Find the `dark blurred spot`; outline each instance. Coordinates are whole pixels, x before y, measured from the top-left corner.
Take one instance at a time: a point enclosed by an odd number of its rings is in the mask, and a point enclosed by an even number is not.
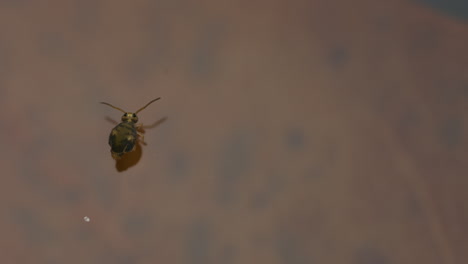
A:
[[[209,252],[213,244],[212,239],[212,233],[209,227],[208,223],[201,221],[202,222],[197,222],[190,228],[187,239],[187,248],[189,263],[196,264],[206,264],[211,263],[209,256]]]
[[[365,247],[356,251],[355,256],[353,263],[356,264],[389,264],[390,262],[386,256],[377,248],[371,247]]]
[[[428,5],[433,8],[444,13],[453,17],[465,20],[468,20],[468,1],[462,0],[416,0],[421,3]]]
[[[439,136],[441,140],[447,147],[452,148],[456,147],[461,142],[463,134],[463,130],[462,123],[461,119],[453,116],[454,117],[449,117],[445,120],[443,122],[440,126],[439,132]]]
[[[331,49],[328,56],[329,61],[334,69],[337,70],[342,70],[348,61],[349,59],[349,53],[344,47],[338,46]]]
[[[40,220],[39,216],[34,213],[30,210],[22,208],[14,208],[10,211],[13,222],[17,224],[27,240],[39,246],[41,244],[46,244],[56,237],[55,235],[52,229],[51,229]]]
[[[286,141],[290,149],[296,150],[301,149],[304,147],[304,133],[302,130],[298,129],[290,129],[287,133],[286,137]]]
[[[125,219],[123,228],[126,233],[132,236],[135,236],[144,235],[146,231],[150,228],[151,223],[153,222],[151,218],[147,215],[143,214],[140,212],[132,212],[127,215]]]
[[[199,79],[204,80],[212,78],[215,72],[220,66],[217,61],[217,57],[222,44],[221,41],[224,35],[225,31],[224,27],[218,22],[211,22],[211,25],[206,25],[202,27],[202,31],[199,35],[199,39],[195,43],[191,65],[191,72]]]
[[[176,182],[184,179],[187,175],[188,170],[189,166],[188,163],[188,159],[184,153],[177,153],[173,154],[170,160],[170,164],[169,173],[170,175],[172,180],[176,181]]]
[[[229,204],[235,201],[237,198],[236,194],[239,192],[238,185],[242,178],[247,172],[250,166],[251,152],[251,142],[248,142],[247,135],[239,134],[232,137],[222,149],[220,156],[218,173],[219,177],[218,192],[219,192],[218,199],[219,202],[225,205]]]
[[[301,243],[297,240],[298,238],[289,233],[285,231],[281,231],[277,239],[277,250],[281,263],[290,264],[300,264],[313,263],[306,255],[307,251],[302,247],[301,248]]]

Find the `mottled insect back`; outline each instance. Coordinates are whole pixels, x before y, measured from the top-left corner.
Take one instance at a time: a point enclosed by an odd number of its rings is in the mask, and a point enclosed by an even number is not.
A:
[[[124,154],[132,151],[136,149],[137,140],[143,140],[143,136],[138,130],[139,125],[135,124],[138,122],[138,118],[136,114],[143,110],[149,105],[155,101],[160,100],[160,97],[151,101],[143,107],[135,112],[127,112],[108,103],[102,102],[100,103],[107,105],[124,113],[119,124],[113,128],[109,136],[109,140],[108,142],[111,148],[111,154],[114,159],[120,159]]]
[[[138,136],[136,126],[131,122],[122,122],[113,128],[109,136],[109,142],[108,142],[111,147],[111,154],[114,159],[120,159],[123,154],[130,152],[134,150],[136,146],[136,140]]]

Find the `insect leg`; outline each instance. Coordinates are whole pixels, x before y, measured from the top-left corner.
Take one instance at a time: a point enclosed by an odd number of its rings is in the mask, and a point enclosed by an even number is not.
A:
[[[136,127],[136,131],[138,136],[139,143],[140,141],[143,145],[147,145],[147,144],[144,140],[144,134],[145,132],[143,124],[141,123],[142,124],[138,124],[134,127]]]
[[[144,140],[144,134],[140,132],[137,131],[138,139],[138,141],[142,143],[143,145],[147,145],[147,144]]]

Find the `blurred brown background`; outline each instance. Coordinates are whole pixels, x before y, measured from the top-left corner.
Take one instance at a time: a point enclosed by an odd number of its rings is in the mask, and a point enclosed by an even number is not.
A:
[[[329,1],[325,0],[297,1],[172,1],[99,1],[95,0],[53,1],[4,0],[0,2],[0,113],[1,117],[0,258],[2,263],[196,263],[286,263],[290,264],[321,263],[387,264],[398,263],[465,263],[468,256],[468,170],[467,166],[468,76],[468,6],[460,1]],[[120,120],[121,113],[97,102],[105,101],[132,112],[159,95],[162,99],[139,114],[140,120],[155,127],[146,130],[146,143],[133,165],[118,166],[110,156],[107,138],[113,125],[108,119]]]

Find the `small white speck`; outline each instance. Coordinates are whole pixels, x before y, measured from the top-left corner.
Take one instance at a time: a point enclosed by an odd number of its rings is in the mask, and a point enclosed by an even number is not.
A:
[[[90,218],[86,216],[84,218],[85,223],[86,222],[90,222]]]

